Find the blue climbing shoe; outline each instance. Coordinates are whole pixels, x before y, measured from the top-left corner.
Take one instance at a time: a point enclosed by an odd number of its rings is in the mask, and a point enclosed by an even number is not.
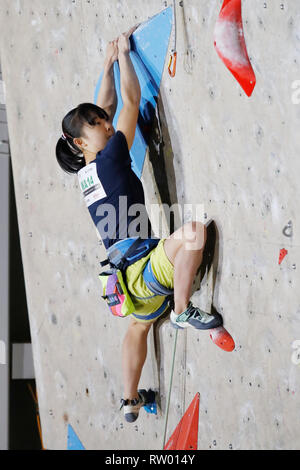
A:
[[[170,316],[171,325],[177,329],[183,329],[188,327],[192,327],[196,329],[205,330],[216,328],[222,325],[223,322],[222,317],[219,313],[216,312],[212,314],[207,313],[202,310],[198,307],[193,306],[192,302],[190,300],[187,307],[188,308],[178,315],[172,309]]]

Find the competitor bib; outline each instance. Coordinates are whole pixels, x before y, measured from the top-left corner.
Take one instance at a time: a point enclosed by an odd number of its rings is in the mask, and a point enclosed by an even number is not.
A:
[[[88,207],[96,201],[108,197],[97,174],[96,162],[94,162],[89,164],[84,167],[77,173],[79,182],[87,207]]]

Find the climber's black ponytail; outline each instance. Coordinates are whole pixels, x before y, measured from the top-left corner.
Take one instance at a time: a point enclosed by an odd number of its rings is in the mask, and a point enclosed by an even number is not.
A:
[[[82,150],[74,144],[73,139],[76,138],[85,137],[83,129],[83,125],[87,123],[92,126],[95,125],[95,118],[97,117],[108,120],[109,118],[105,110],[91,103],[82,103],[67,113],[62,122],[62,135],[58,141],[56,147],[56,157],[59,164],[62,169],[69,174],[76,173],[86,165],[85,159]]]

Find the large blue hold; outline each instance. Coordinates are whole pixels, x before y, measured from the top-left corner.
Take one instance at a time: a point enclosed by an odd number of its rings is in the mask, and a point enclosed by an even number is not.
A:
[[[162,75],[164,68],[165,60],[168,49],[170,35],[172,30],[173,8],[169,7],[139,26],[130,38],[131,49],[130,56],[140,83],[141,91],[141,97],[139,114],[135,137],[130,153],[132,160],[132,169],[140,179],[141,177],[146,151],[153,122]],[[120,111],[123,105],[120,88],[120,73],[118,61],[114,63],[115,86],[118,98],[118,104],[115,116],[113,122],[113,126],[116,127]],[[102,71],[95,90],[94,99],[94,103],[96,104],[99,91],[103,75]]]

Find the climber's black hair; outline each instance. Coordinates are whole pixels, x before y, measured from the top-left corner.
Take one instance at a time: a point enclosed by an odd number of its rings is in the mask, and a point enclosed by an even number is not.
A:
[[[61,136],[56,145],[56,157],[59,164],[62,169],[69,174],[76,173],[86,165],[84,156],[82,150],[75,145],[73,141],[73,138],[86,137],[83,128],[84,124],[95,125],[95,118],[98,117],[102,119],[108,120],[109,117],[105,110],[94,104],[90,103],[82,103],[67,113],[62,121],[62,129],[65,139]]]

